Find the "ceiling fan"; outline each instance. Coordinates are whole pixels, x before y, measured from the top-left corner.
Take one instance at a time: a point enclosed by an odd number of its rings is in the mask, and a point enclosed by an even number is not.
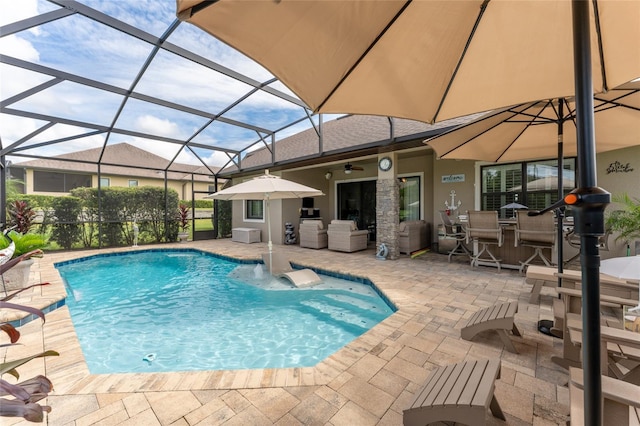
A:
[[[361,171],[365,170],[363,168],[358,166],[354,166],[349,163],[346,163],[344,167],[344,173],[347,174],[351,174],[353,170],[354,171]]]

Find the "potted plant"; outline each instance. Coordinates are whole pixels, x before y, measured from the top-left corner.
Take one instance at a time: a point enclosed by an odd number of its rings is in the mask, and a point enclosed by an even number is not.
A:
[[[34,263],[33,257],[40,257],[44,254],[41,249],[46,245],[46,241],[40,234],[28,233],[23,233],[12,230],[5,235],[1,235],[0,242],[0,264],[7,263],[7,259],[2,258],[7,257],[11,259],[23,258],[15,266],[3,274],[4,284],[6,290],[20,289],[28,286],[31,265]],[[27,254],[31,255],[27,257],[21,257]]]
[[[188,232],[190,225],[190,208],[186,204],[180,203],[178,207],[178,220],[180,231],[178,234],[179,241],[182,242],[188,240]]]
[[[607,215],[606,222],[606,227],[617,233],[615,240],[624,242],[627,246],[627,254],[630,255],[630,245],[635,240],[635,254],[640,256],[640,198],[630,197],[627,193],[613,196],[613,201],[621,205],[623,209],[613,211]]]

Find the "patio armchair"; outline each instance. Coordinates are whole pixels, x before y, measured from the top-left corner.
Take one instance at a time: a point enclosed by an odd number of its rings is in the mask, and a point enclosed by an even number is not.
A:
[[[367,249],[368,239],[368,230],[358,230],[355,222],[350,220],[332,220],[328,227],[327,233],[328,237],[328,249],[336,251],[351,252],[363,250]]]
[[[328,240],[327,229],[325,229],[322,220],[304,220],[299,228],[300,242],[300,247],[303,247],[317,249],[326,248],[328,245]]]
[[[399,252],[402,254],[410,254],[415,251],[428,247],[429,244],[428,239],[430,225],[423,220],[416,220],[414,221],[404,221],[399,224]]]

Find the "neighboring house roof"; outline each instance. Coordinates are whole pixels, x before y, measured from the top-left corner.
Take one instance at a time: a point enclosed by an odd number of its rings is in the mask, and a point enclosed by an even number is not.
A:
[[[147,178],[163,179],[165,175],[161,172],[167,167],[170,161],[145,150],[136,147],[127,143],[119,143],[112,145],[108,145],[105,149],[102,157],[100,170],[102,174]],[[60,155],[45,159],[32,160],[13,164],[13,166],[28,169],[51,170],[97,174],[97,164],[102,148],[95,148]],[[169,180],[190,180],[193,172],[195,181],[211,181],[207,175],[211,174],[209,170],[202,166],[178,163],[173,162],[167,174]],[[211,168],[215,173],[218,168]]]
[[[367,115],[349,115],[323,123],[322,130],[323,138],[322,142],[323,154],[342,151],[355,150],[360,146],[399,140],[424,139],[426,135],[434,136],[444,130],[467,122],[476,118],[481,114],[472,115],[440,122],[432,125],[426,123],[410,120]],[[319,146],[319,137],[314,127],[299,133],[275,142],[275,162],[290,160],[317,155],[320,155]],[[271,163],[272,159],[271,149],[264,147],[247,154],[242,160],[240,168],[249,168]],[[224,172],[236,171],[236,167],[227,167]]]

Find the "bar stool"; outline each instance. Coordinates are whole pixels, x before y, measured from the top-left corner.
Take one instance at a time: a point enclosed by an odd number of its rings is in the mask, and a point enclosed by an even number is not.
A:
[[[456,244],[452,250],[448,254],[448,258],[449,264],[451,261],[451,257],[455,255],[465,255],[472,259],[472,254],[464,244],[466,240],[466,232],[462,230],[458,230],[455,225],[451,221],[449,215],[447,215],[445,211],[439,211],[441,219],[443,224],[444,236],[449,238],[453,238],[456,242]]]
[[[502,227],[498,224],[498,211],[468,211],[468,227],[466,228],[467,236],[467,242],[472,240],[478,243],[481,247],[478,253],[471,258],[471,266],[478,266],[479,262],[486,262],[495,263],[499,272],[501,269],[501,259],[496,258],[493,253],[489,250],[488,245],[502,246],[504,237]],[[489,257],[481,258],[485,252]]]
[[[520,273],[522,273],[536,257],[540,258],[546,266],[552,266],[552,261],[544,255],[543,249],[548,249],[552,250],[556,241],[556,229],[554,221],[554,215],[551,211],[541,215],[533,216],[529,216],[526,211],[516,211],[515,247],[522,246],[530,247],[534,248],[534,253],[525,261],[520,261]]]

